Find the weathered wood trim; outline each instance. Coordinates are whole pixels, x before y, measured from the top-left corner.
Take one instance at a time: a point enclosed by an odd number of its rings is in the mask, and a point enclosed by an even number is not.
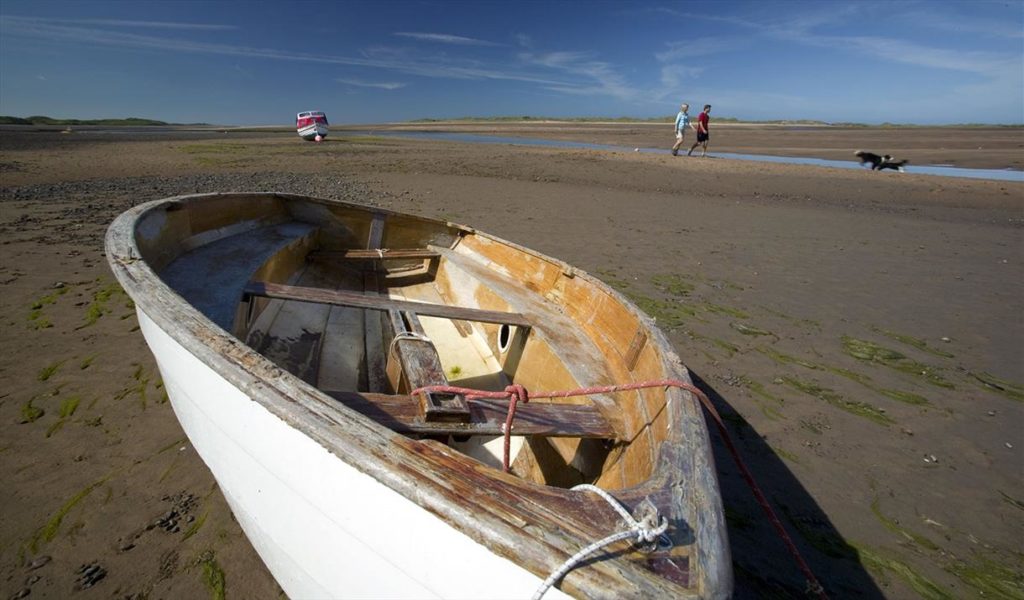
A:
[[[278,284],[267,282],[251,282],[242,290],[245,294],[279,299],[365,308],[384,311],[389,310],[410,311],[421,315],[502,324],[508,324],[528,328],[532,325],[522,314],[495,311],[491,311],[385,298],[347,292]]]
[[[642,327],[638,327],[635,335],[624,357],[625,363],[629,371],[635,370],[640,354],[644,347],[648,338],[646,333]]]
[[[380,212],[373,212],[372,219],[367,244],[367,249],[374,250],[380,248],[383,240],[385,223],[387,215]]]

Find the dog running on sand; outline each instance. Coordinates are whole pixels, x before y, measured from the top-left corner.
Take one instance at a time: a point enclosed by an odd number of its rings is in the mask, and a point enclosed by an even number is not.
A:
[[[881,156],[871,152],[857,150],[854,154],[861,159],[861,164],[864,165],[871,163],[871,170],[879,170],[889,169],[896,170],[900,172],[904,172],[904,166],[909,161],[905,160],[896,160],[890,155]]]

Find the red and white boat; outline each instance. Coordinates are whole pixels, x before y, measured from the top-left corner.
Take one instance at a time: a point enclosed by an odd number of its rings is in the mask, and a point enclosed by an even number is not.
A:
[[[328,122],[325,113],[321,111],[305,111],[297,114],[296,128],[299,136],[308,141],[319,141],[328,135]]]

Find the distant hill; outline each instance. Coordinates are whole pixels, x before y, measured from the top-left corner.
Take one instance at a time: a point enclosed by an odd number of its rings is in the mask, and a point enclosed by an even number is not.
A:
[[[160,126],[181,125],[183,124],[172,123],[151,119],[132,117],[120,119],[59,119],[46,116],[32,116],[24,118],[9,116],[0,116],[0,125],[39,125],[58,126],[81,125],[116,126]],[[204,123],[189,124],[190,125],[208,125]]]

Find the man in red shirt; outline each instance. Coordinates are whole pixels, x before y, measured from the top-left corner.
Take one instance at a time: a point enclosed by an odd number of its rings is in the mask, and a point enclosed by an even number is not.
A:
[[[690,149],[687,155],[691,156],[693,151],[698,145],[702,145],[702,152],[701,157],[706,156],[707,145],[709,138],[709,113],[712,105],[705,105],[697,120],[697,140]]]

